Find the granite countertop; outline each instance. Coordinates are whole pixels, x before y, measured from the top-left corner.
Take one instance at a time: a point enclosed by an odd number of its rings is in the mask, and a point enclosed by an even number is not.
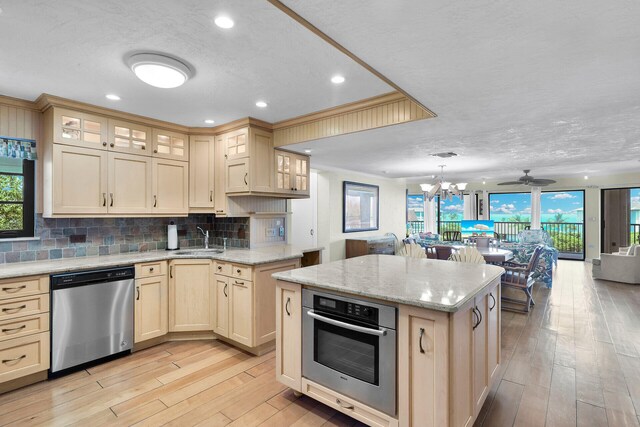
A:
[[[274,278],[330,291],[336,291],[446,312],[455,312],[462,306],[503,274],[504,268],[486,264],[472,264],[430,259],[422,259],[385,255],[367,255],[339,261],[272,274]]]
[[[187,248],[182,250],[141,252],[91,257],[68,258],[64,259],[6,264],[0,265],[0,279],[36,275],[61,273],[86,269],[105,268],[161,260],[192,258],[205,258],[248,265],[257,265],[303,257],[303,251],[290,245],[278,245],[253,249],[244,249],[228,248],[225,252],[218,253],[211,251],[207,252],[201,248]]]

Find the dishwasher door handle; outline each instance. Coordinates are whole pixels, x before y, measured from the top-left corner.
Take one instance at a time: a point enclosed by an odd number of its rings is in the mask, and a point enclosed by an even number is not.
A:
[[[341,327],[346,329],[363,333],[371,335],[382,336],[387,336],[387,330],[383,328],[378,329],[374,329],[363,327],[340,321],[336,320],[317,314],[313,310],[309,310],[306,314],[316,320],[336,326]]]

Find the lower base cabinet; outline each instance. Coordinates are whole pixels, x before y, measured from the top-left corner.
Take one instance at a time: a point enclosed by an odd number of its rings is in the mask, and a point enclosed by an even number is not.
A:
[[[500,286],[498,280],[455,313],[448,313],[400,304],[398,312],[398,411],[396,419],[304,378],[301,371],[302,351],[302,304],[301,299],[302,285],[278,280],[276,288],[276,377],[279,382],[372,426],[389,426],[438,427],[442,426],[471,427],[477,416],[495,379],[500,366]]]
[[[170,261],[169,266],[169,332],[210,331],[214,329],[214,314],[215,301],[213,265],[212,261],[208,259],[179,259]]]
[[[168,286],[167,275],[162,276],[148,277],[135,280],[136,289],[135,306],[134,342],[137,343],[150,339],[159,337],[167,334],[168,330]]]

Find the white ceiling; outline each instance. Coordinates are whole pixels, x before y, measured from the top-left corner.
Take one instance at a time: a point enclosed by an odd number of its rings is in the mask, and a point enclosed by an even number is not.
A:
[[[608,2],[589,0],[543,0],[534,2],[482,0],[471,2],[444,0],[413,1],[357,0],[328,2],[321,0],[284,0],[287,5],[412,95],[438,115],[436,119],[298,145],[296,149],[312,148],[314,166],[324,165],[376,174],[388,171],[388,176],[418,178],[438,172],[437,165],[444,163],[451,179],[469,180],[518,178],[522,169],[533,169],[532,175],[542,178],[575,174],[640,171],[640,8],[640,3],[634,1]],[[445,160],[428,157],[431,152],[455,151],[460,157]]]
[[[72,99],[190,126],[206,126],[203,119],[213,119],[219,124],[249,116],[273,122],[392,91],[387,85],[264,0],[221,1],[201,0],[111,0],[107,1],[37,0],[0,0],[0,59],[0,94],[32,100],[44,92]],[[140,82],[124,63],[124,55],[137,50],[162,51],[179,57],[195,66],[196,75],[182,87],[174,89],[158,89]],[[233,29],[221,30],[212,21],[219,14],[226,14],[236,21]],[[337,73],[344,75],[348,81],[339,87],[330,83],[330,77]],[[115,103],[104,98],[107,93],[117,93],[123,99]],[[260,109],[254,105],[258,99],[268,102],[268,108]]]
[[[512,179],[521,175],[521,169],[533,169],[532,175],[542,178],[579,174],[640,171],[640,4],[634,1],[610,2],[579,0],[523,2],[496,1],[404,0],[285,0],[286,4],[438,114],[435,119],[301,144],[294,149],[312,148],[313,166],[339,168],[392,177],[406,177],[415,182],[438,171],[437,164],[447,164],[445,172],[451,180]],[[273,122],[388,92],[390,88],[265,0],[154,0],[82,2],[67,0],[0,0],[0,94],[33,100],[42,92],[191,126],[204,126],[203,119],[212,118],[218,124],[249,116]],[[194,66],[197,74],[181,88],[167,90],[156,89],[139,82],[122,61],[128,52],[149,49],[177,55]],[[232,30],[220,30],[211,22],[220,12],[230,15],[237,24]],[[455,151],[460,157],[445,160],[429,157],[430,152]],[[346,75],[346,83],[337,87],[328,81],[335,72]],[[119,103],[105,100],[106,92],[121,95]],[[267,110],[254,107],[259,98],[269,102]]]

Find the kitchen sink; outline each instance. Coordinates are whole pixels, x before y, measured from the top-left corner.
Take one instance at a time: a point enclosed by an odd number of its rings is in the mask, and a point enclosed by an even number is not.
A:
[[[206,248],[195,248],[191,249],[180,250],[173,252],[176,255],[189,255],[200,254],[205,255],[222,253],[225,252],[221,249],[215,248],[204,249]]]

